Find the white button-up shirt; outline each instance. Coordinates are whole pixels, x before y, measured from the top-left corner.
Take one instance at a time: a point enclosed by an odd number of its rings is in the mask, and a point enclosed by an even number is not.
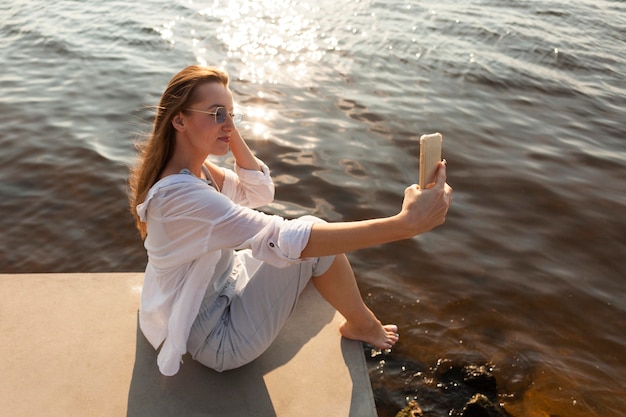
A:
[[[234,171],[225,169],[225,178],[221,193],[202,180],[187,174],[170,175],[160,180],[151,188],[145,201],[136,207],[141,220],[147,223],[147,236],[144,243],[148,256],[141,299],[140,324],[143,333],[155,349],[161,346],[157,361],[160,371],[165,375],[173,375],[178,372],[191,327],[198,313],[203,297],[207,291],[219,291],[226,282],[216,282],[221,278],[213,273],[223,251],[250,248],[254,257],[279,267],[298,261],[309,237],[312,224],[320,220],[316,218],[288,220],[278,216],[267,214],[251,209],[272,202],[274,195],[274,186],[267,166],[259,160],[262,171],[246,170],[236,166]]]

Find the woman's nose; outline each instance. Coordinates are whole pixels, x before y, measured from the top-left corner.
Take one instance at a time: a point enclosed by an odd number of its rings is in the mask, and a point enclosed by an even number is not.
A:
[[[229,114],[228,114],[223,124],[223,128],[225,129],[232,130],[236,127],[233,116],[232,116]]]

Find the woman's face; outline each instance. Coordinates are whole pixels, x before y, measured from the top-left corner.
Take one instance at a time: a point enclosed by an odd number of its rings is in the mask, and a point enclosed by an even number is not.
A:
[[[234,111],[234,105],[231,91],[225,86],[218,82],[208,82],[198,86],[194,94],[196,100],[188,107],[186,112],[181,112],[184,128],[183,132],[192,147],[202,154],[224,155],[228,152],[231,134],[235,131],[235,125],[231,115]],[[217,122],[214,114],[219,107],[225,108],[227,115],[222,123]]]

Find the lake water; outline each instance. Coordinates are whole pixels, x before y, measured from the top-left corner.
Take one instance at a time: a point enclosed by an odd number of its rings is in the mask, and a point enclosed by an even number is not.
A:
[[[126,182],[136,140],[149,131],[154,106],[170,77],[184,66],[197,63],[221,66],[231,74],[235,99],[248,115],[242,129],[255,153],[270,165],[277,187],[276,201],[262,210],[290,217],[311,213],[334,222],[396,214],[405,186],[417,181],[419,136],[439,130],[444,136],[444,153],[455,198],[445,225],[428,234],[406,241],[350,254],[365,299],[385,322],[398,323],[402,340],[389,355],[367,355],[379,416],[391,416],[415,398],[427,415],[455,415],[460,388],[442,379],[442,364],[488,365],[497,382],[499,403],[513,416],[622,416],[626,407],[626,53],[626,3],[617,0],[435,1],[324,0],[317,2],[231,0],[227,1],[78,1],[6,0],[0,6],[0,267],[1,273],[142,271],[147,259],[127,210]]]

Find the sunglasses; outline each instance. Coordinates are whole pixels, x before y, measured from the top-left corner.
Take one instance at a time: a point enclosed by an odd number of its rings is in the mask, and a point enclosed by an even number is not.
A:
[[[229,113],[225,107],[217,107],[214,112],[188,108],[187,111],[197,112],[213,116],[216,124],[221,124],[225,122],[227,116],[230,116],[234,123],[236,124],[242,121],[243,117],[243,113]]]

